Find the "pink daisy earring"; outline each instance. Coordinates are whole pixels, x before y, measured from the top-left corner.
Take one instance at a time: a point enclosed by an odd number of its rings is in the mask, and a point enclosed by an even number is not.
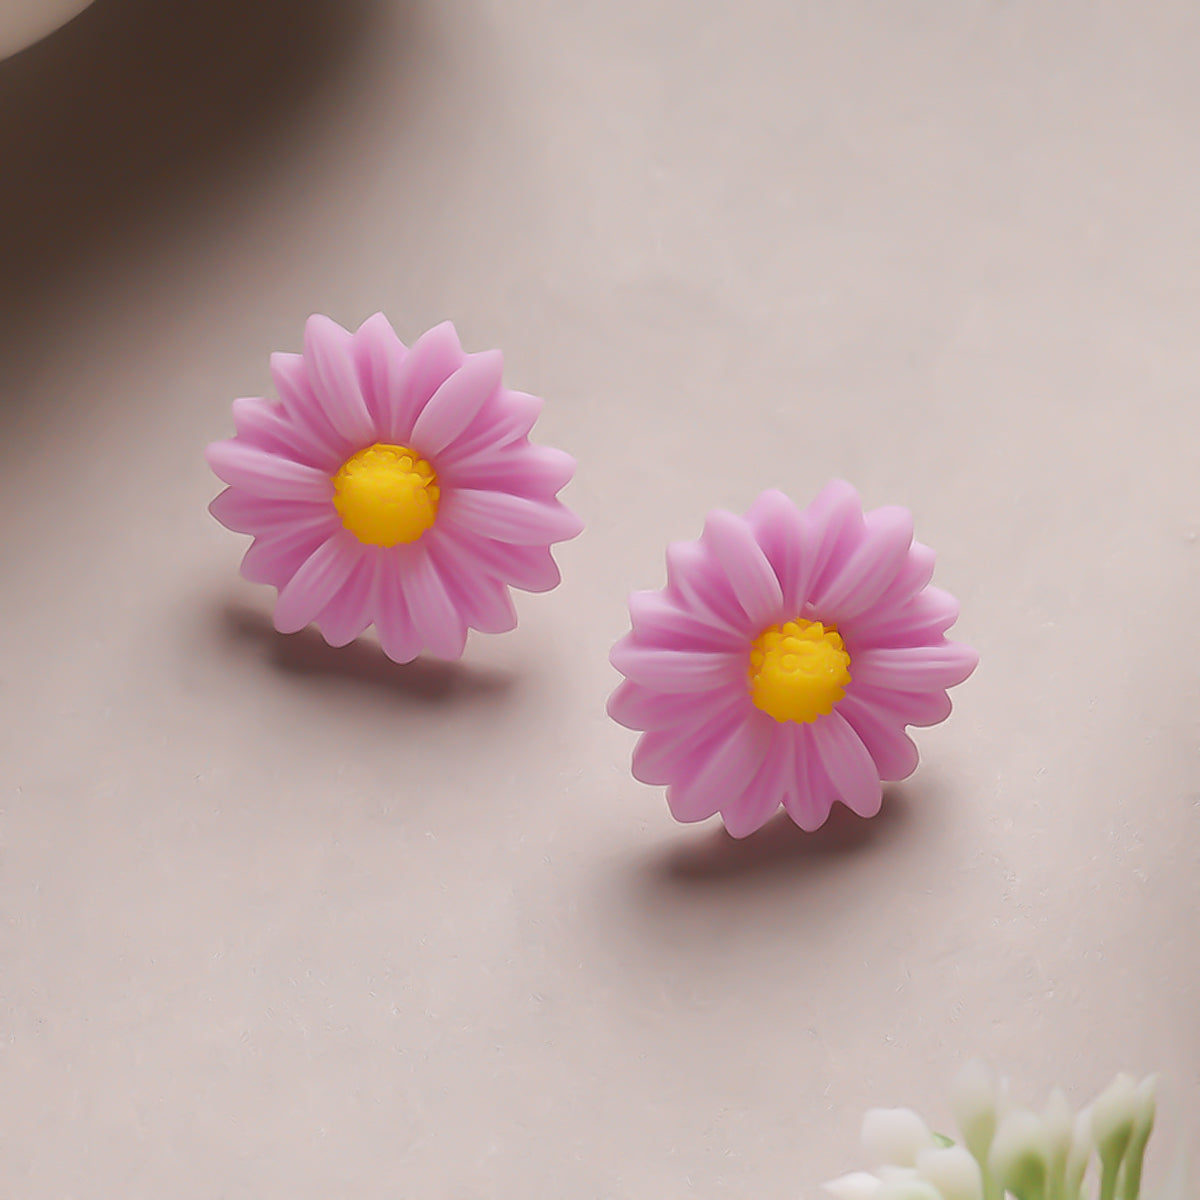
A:
[[[426,652],[446,660],[462,657],[468,629],[501,633],[517,624],[509,587],[535,592],[551,590],[561,580],[549,546],[578,535],[583,523],[555,497],[572,476],[575,464],[569,455],[527,440],[542,401],[502,387],[500,351],[464,355],[452,323],[440,324],[406,348],[381,313],[351,333],[324,316],[312,316],[306,324],[303,354],[273,354],[270,369],[280,399],[240,399],[232,405],[236,436],[209,446],[207,461],[226,487],[209,509],[226,528],[254,537],[240,568],[247,580],[276,587],[275,628],[288,634],[315,622],[328,644],[345,646],[373,624],[387,657],[403,664]]]
[[[667,551],[667,586],[660,591],[636,592],[629,598],[633,629],[612,648],[611,662],[626,678],[609,699],[608,712],[620,724],[641,732],[631,763],[636,779],[666,787],[670,810],[680,822],[698,822],[719,813],[732,836],[743,837],[760,828],[780,807],[805,831],[821,827],[837,800],[865,818],[879,812],[882,781],[906,779],[919,759],[905,727],[937,725],[951,712],[947,689],[967,679],[978,661],[974,650],[943,637],[959,613],[954,597],[929,585],[936,556],[914,540],[911,514],[895,506],[864,513],[854,488],[839,481],[826,487],[803,513],[782,492],[766,491],[743,518],[721,510],[711,512],[699,541],[675,543]]]

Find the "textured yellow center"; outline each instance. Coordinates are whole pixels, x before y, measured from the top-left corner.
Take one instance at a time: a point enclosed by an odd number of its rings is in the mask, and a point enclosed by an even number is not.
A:
[[[831,712],[834,705],[842,698],[851,679],[849,671],[850,658],[836,629],[816,622],[800,619],[769,627],[751,645],[749,676],[753,703],[777,721],[811,722]]]
[[[363,543],[386,547],[416,541],[435,523],[439,498],[439,488],[433,467],[410,448],[377,442],[358,452],[346,461],[332,478],[335,491],[333,503],[340,515],[344,526]]]

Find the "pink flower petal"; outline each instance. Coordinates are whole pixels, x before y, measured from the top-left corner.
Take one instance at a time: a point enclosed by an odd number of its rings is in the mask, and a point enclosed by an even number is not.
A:
[[[320,545],[329,539],[337,530],[315,526],[300,526],[282,535],[256,540],[247,550],[240,567],[241,575],[250,582],[266,584],[281,590]]]
[[[443,452],[438,459],[439,478],[445,486],[505,492],[530,498],[552,498],[572,478],[576,463],[570,455],[550,447],[520,442],[501,448],[487,446],[467,458],[458,459],[453,450]]]
[[[582,529],[582,524],[576,515],[558,501],[533,500],[501,492],[456,489],[443,496],[440,510],[443,517],[482,537],[513,544],[532,545],[557,542],[574,538]]]
[[[329,603],[345,584],[352,570],[362,553],[362,547],[352,536],[343,531],[318,546],[280,591],[274,614],[275,628],[282,633],[296,632],[308,625]]]
[[[944,641],[940,644],[911,647],[883,647],[866,649],[855,655],[851,667],[852,678],[858,684],[903,691],[943,690],[963,682],[977,666],[978,656],[974,650],[960,643]]]
[[[637,741],[632,758],[632,773],[639,781],[654,785],[668,784],[679,781],[687,774],[699,753],[709,746],[726,738],[747,719],[751,708],[734,696],[723,696],[719,704],[697,707],[696,715],[691,719],[664,729],[650,729]]]
[[[233,401],[232,414],[238,439],[272,454],[291,459],[330,473],[340,464],[333,462],[328,445],[314,437],[305,425],[288,419],[281,405],[261,399],[241,398]]]
[[[354,335],[353,356],[362,395],[380,436],[379,440],[390,443],[393,438],[393,412],[399,406],[401,370],[409,352],[383,313],[376,313],[361,325]]]
[[[874,816],[880,809],[882,797],[881,782],[875,764],[863,743],[845,718],[836,709],[812,725],[812,736],[817,756],[843,803],[859,816],[866,817]]]
[[[436,457],[470,426],[485,402],[499,388],[503,366],[503,354],[494,350],[467,356],[464,364],[443,382],[416,418],[412,433],[412,444],[426,457]]]
[[[939,724],[950,715],[952,705],[948,695],[943,689],[920,693],[913,693],[869,686],[854,680],[851,686],[854,694],[879,711],[892,716],[902,725],[925,727]]]
[[[232,439],[210,444],[205,456],[213,471],[226,483],[267,499],[309,501],[327,501],[332,499],[333,487],[330,477],[318,469],[267,452]]]
[[[450,376],[462,366],[465,358],[453,324],[447,320],[418,337],[399,369],[394,392],[391,397],[389,431],[393,443],[407,445],[412,439],[414,425],[419,415],[432,396]]]
[[[381,647],[389,659],[401,664],[412,662],[422,650],[421,638],[411,619],[401,579],[402,574],[400,548],[390,548],[376,556],[374,584],[371,601],[371,611]]]
[[[261,536],[277,536],[294,528],[320,525],[332,531],[340,524],[332,507],[326,503],[315,504],[306,502],[267,500],[237,488],[227,488],[210,503],[209,512],[225,527],[235,532]]]
[[[882,619],[911,600],[930,584],[935,566],[936,554],[930,547],[914,541],[910,547],[904,563],[893,581],[875,603],[856,617],[856,621],[866,624]]]
[[[353,335],[326,316],[315,314],[307,320],[305,331],[305,358],[311,386],[324,412],[335,429],[349,442],[361,448],[377,441],[377,430],[361,392],[353,354]]]
[[[807,532],[799,511],[787,496],[776,490],[768,490],[758,498],[747,513],[746,519],[781,585],[782,608],[793,617],[800,613],[807,598],[808,561],[812,554],[805,544]]]
[[[511,545],[479,536],[445,521],[443,509],[439,523],[426,537],[432,543],[443,538],[454,541],[462,551],[478,562],[478,569],[511,586],[530,592],[543,592],[551,590],[560,583],[560,573],[548,547]]]
[[[863,619],[861,630],[858,623],[843,630],[843,636],[852,655],[859,649],[887,646],[913,646],[939,644],[944,634],[957,620],[959,610],[958,603],[952,595],[934,587],[928,587],[889,613],[882,613],[873,623]]]
[[[760,630],[784,619],[782,589],[773,568],[744,520],[723,510],[715,510],[708,516],[701,542],[707,545],[729,582],[737,600],[752,626]]]
[[[795,762],[791,742],[794,730],[788,725],[777,725],[772,733],[757,774],[743,793],[722,806],[721,813],[726,829],[731,836],[741,839],[758,830],[779,810],[785,790],[785,775],[794,769]]]
[[[461,658],[465,646],[467,630],[426,547],[418,541],[410,547],[403,578],[404,591],[412,621],[427,650],[435,656],[447,660],[456,660]]]
[[[911,514],[903,508],[887,507],[870,512],[864,519],[865,535],[836,571],[832,570],[826,573],[824,586],[814,591],[810,599],[815,611],[824,618],[836,623],[848,620],[869,608],[898,576],[909,552],[913,534]]]
[[[908,778],[917,767],[919,758],[916,746],[904,731],[904,726],[893,714],[870,703],[857,694],[849,693],[837,705],[837,710],[851,726],[870,754],[880,779],[894,781]]]
[[[694,692],[717,687],[741,687],[748,695],[748,689],[740,662],[731,654],[693,651],[676,651],[638,645],[628,636],[615,644],[610,654],[612,665],[625,676],[665,693]]]
[[[837,575],[862,540],[865,532],[860,498],[852,486],[839,479],[826,486],[801,515],[804,530],[802,540],[804,550],[800,564],[800,588],[806,603],[811,603],[813,596],[821,593],[830,578]]]
[[[640,591],[631,594],[628,602],[632,620],[634,638],[639,644],[659,646],[665,649],[722,651],[732,653],[743,651],[749,666],[749,648],[744,637],[735,634],[707,614],[681,608],[659,591]]]
[[[454,538],[442,538],[428,541],[428,549],[439,575],[445,582],[453,604],[467,625],[484,633],[497,634],[510,631],[517,625],[517,615],[507,588],[480,568],[479,561]]]
[[[688,777],[668,787],[667,801],[674,817],[681,822],[692,822],[707,819],[729,803],[731,798],[742,794],[759,770],[770,739],[771,719],[753,709],[727,736],[717,742],[697,747],[692,755]]]
[[[345,646],[362,634],[371,620],[370,603],[372,596],[376,569],[373,555],[367,551],[360,555],[344,585],[332,598],[314,619],[327,643],[335,647]]]
[[[524,443],[543,408],[543,401],[538,397],[500,387],[485,403],[474,421],[443,454],[447,461],[467,460],[481,452]]]
[[[666,593],[682,607],[698,609],[732,632],[747,638],[757,636],[760,630],[753,628],[744,611],[738,603],[729,581],[713,560],[708,549],[695,541],[670,543],[666,548],[667,582]]]
[[[815,742],[814,726],[806,724],[795,729],[790,744],[792,759],[791,772],[785,775],[783,805],[794,823],[805,832],[814,832],[826,822],[838,797],[838,791],[821,761]]]
[[[607,707],[609,716],[619,724],[632,730],[645,731],[683,726],[693,731],[719,712],[729,709],[746,707],[746,698],[724,690],[717,690],[694,693],[663,693],[632,680],[624,680],[610,696]]]
[[[278,352],[270,356],[270,372],[284,409],[286,420],[305,431],[307,437],[328,448],[329,461],[339,466],[355,450],[360,448],[335,429],[313,389],[309,376],[308,365],[302,355]]]

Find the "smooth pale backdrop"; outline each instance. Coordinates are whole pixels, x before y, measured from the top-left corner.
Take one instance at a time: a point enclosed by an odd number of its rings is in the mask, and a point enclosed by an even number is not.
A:
[[[0,0],[0,59],[13,53],[51,32],[84,9],[93,0]]]
[[[73,24],[0,67],[0,704],[0,1195],[18,1200],[670,1197],[794,1200],[860,1162],[856,1128],[868,1104],[914,1104],[945,1126],[944,1089],[964,1058],[987,1055],[1035,1102],[1057,1081],[1080,1103],[1119,1069],[1162,1072],[1164,1122],[1155,1170],[1195,1135],[1200,1091],[1198,677],[1200,288],[1200,20],[1192,0],[839,0],[575,0],[99,0]],[[813,838],[779,822],[745,843],[669,820],[661,794],[629,778],[630,736],[603,716],[627,590],[662,585],[665,542],[696,536],[710,507],[742,509],[767,485],[806,500],[835,474],[854,481],[869,504],[908,504],[983,660],[946,725],[918,734],[924,763],[870,824],[842,815]],[[230,399],[266,389],[268,352],[299,347],[304,317],[317,308],[349,325],[383,308],[406,339],[449,315],[469,349],[505,348],[507,382],[548,398],[538,435],[581,460],[568,500],[588,519],[555,594],[521,598],[517,632],[473,640],[463,665],[392,667],[369,640],[343,651],[270,631],[271,596],[237,577],[244,542],[211,521],[203,444],[230,432]]]

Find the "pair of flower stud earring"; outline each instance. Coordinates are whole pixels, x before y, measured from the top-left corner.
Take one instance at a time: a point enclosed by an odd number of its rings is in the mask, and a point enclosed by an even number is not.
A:
[[[880,810],[882,782],[907,778],[919,758],[905,727],[939,724],[951,711],[947,689],[965,680],[978,661],[973,649],[944,637],[959,612],[954,597],[930,585],[935,554],[913,539],[912,515],[897,506],[865,512],[852,486],[834,481],[803,511],[779,491],[764,492],[744,515],[710,512],[699,540],[668,546],[666,587],[630,596],[631,630],[613,648],[610,661],[625,678],[607,702],[610,717],[641,734],[631,760],[636,779],[667,788],[668,805],[678,821],[701,821],[719,813],[733,837],[757,831],[781,806],[804,831],[821,827],[837,800],[865,818]],[[561,580],[550,546],[580,534],[583,522],[556,497],[575,471],[569,454],[528,441],[542,401],[503,386],[501,352],[464,353],[452,323],[437,325],[406,347],[381,313],[351,333],[323,315],[308,319],[302,354],[273,354],[270,368],[279,399],[239,399],[232,405],[236,436],[209,446],[207,461],[226,487],[209,508],[221,525],[254,538],[240,567],[247,580],[276,587],[275,628],[289,634],[314,623],[330,646],[346,646],[373,624],[383,653],[399,664],[425,654],[452,661],[463,655],[468,629],[501,634],[517,624],[509,588],[548,592]]]

